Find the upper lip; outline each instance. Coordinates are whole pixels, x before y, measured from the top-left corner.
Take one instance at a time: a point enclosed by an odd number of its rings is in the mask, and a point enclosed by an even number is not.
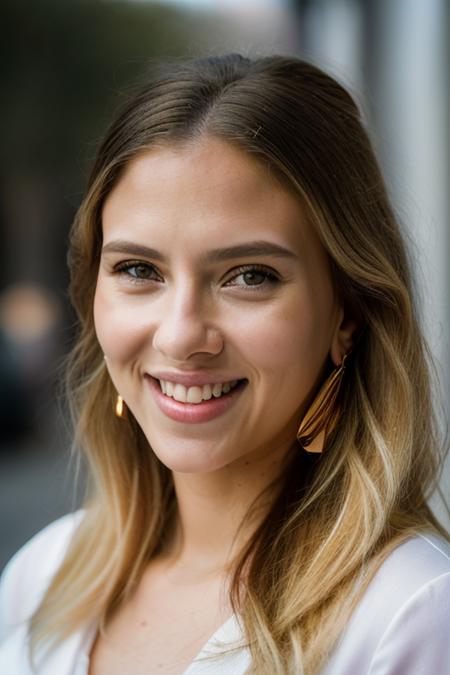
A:
[[[182,384],[187,387],[194,386],[202,386],[208,384],[231,382],[235,380],[244,379],[227,374],[211,373],[205,371],[197,372],[185,373],[170,371],[153,371],[148,374],[157,379]]]

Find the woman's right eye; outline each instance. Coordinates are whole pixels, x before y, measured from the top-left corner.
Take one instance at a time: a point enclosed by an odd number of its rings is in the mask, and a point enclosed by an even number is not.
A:
[[[121,263],[115,267],[114,272],[125,275],[134,283],[138,283],[156,279],[155,278],[156,272],[154,265],[140,261],[131,261],[127,262]]]

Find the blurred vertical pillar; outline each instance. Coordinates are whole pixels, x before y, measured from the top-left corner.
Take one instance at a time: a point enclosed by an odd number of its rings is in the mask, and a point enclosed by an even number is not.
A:
[[[356,0],[297,0],[294,4],[297,15],[298,33],[298,43],[301,51],[310,59],[336,77],[358,97],[359,93],[364,89],[361,67],[363,60],[363,14],[360,2]]]

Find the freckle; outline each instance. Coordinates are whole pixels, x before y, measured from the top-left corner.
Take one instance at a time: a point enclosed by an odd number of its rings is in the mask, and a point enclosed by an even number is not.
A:
[[[142,620],[140,623],[140,625],[144,627],[145,625],[146,627],[148,622],[146,620]]]

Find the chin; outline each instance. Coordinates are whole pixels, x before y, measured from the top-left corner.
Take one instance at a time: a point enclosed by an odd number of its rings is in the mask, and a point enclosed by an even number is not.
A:
[[[177,473],[200,474],[210,473],[221,469],[233,460],[228,457],[213,456],[210,444],[192,441],[180,442],[179,438],[173,445],[159,441],[151,440],[147,437],[151,448],[160,461],[170,470]]]

